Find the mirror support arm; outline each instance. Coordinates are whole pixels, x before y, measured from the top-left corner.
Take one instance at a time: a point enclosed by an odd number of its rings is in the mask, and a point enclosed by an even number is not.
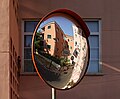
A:
[[[56,99],[56,90],[57,89],[53,88],[51,90],[51,99]]]

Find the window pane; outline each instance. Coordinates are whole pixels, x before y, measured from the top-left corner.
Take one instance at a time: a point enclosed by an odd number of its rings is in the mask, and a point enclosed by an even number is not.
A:
[[[99,71],[99,35],[90,35],[89,39],[90,47],[90,61],[88,69],[88,73],[98,73]]]
[[[49,29],[52,27],[49,25],[48,28]]]
[[[24,24],[24,32],[34,32],[34,30],[35,28],[38,23],[38,21],[25,21]]]
[[[97,47],[98,49],[99,45],[99,36],[97,35],[91,35],[93,36],[89,36],[88,40],[89,38],[90,48],[96,48]]]
[[[51,35],[47,35],[47,38],[51,39]]]
[[[31,48],[24,48],[24,59],[31,59]]]
[[[47,45],[47,48],[50,49],[51,49],[51,45]]]
[[[88,73],[98,73],[99,71],[99,60],[93,61],[91,60],[88,67]]]
[[[25,35],[24,38],[24,47],[31,47],[32,37],[31,35]]]
[[[33,60],[24,60],[24,71],[27,72],[33,72],[34,71],[34,67],[32,61]]]
[[[92,32],[99,32],[99,21],[87,21],[85,22],[88,27],[91,33]]]
[[[93,49],[90,49],[90,59],[99,59],[99,49],[97,48]]]

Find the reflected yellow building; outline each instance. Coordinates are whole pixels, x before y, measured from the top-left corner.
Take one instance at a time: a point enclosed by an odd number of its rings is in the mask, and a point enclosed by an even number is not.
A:
[[[74,40],[73,36],[67,35],[66,34],[66,39],[68,43],[69,46],[70,54],[72,54],[74,49]]]

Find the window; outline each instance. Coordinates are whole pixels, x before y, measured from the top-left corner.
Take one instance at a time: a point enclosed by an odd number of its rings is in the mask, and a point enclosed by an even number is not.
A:
[[[47,45],[47,48],[50,49],[51,49],[51,45]]]
[[[75,47],[77,44],[77,42],[75,42]]]
[[[49,29],[52,27],[49,25],[48,28]]]
[[[70,49],[72,49],[72,46],[70,46]]]
[[[101,31],[100,26],[100,20],[85,20],[86,23],[90,31],[89,44],[90,42],[90,61],[88,69],[88,73],[99,73],[101,71],[100,68],[100,63],[99,65],[100,57],[100,29]],[[23,21],[22,30],[23,30],[22,33],[23,31],[22,37],[23,35],[23,44],[22,42],[23,47],[22,68],[23,72],[33,72],[35,71],[34,68],[31,58],[31,47],[32,35],[35,28],[38,22],[39,21]],[[51,45],[47,45],[48,49],[51,49]],[[51,38],[51,35],[46,36],[49,38]],[[48,26],[48,28],[51,28],[51,26]],[[43,42],[41,42],[41,45],[43,45]],[[69,48],[72,49],[72,47]],[[77,42],[76,43],[77,45]]]
[[[33,32],[38,22],[39,21],[24,21],[24,32]]]
[[[59,31],[59,29],[57,27],[56,30],[57,34]]]
[[[51,39],[51,35],[47,35],[47,38],[50,39]]]
[[[88,69],[88,73],[94,73],[92,74],[97,73],[99,73],[101,71],[100,68],[100,63],[99,65],[100,57],[100,53],[99,55],[100,51],[100,43],[99,45],[100,41],[99,43],[100,39],[100,20],[95,20],[91,21],[85,21],[90,31],[89,43],[90,45],[90,61]]]
[[[75,34],[75,37],[77,37],[77,34]]]
[[[23,25],[22,30],[23,34],[22,32],[23,40],[21,41],[23,41],[22,45],[23,47],[22,62],[22,71],[25,72],[34,72],[35,70],[32,62],[31,55],[31,48],[32,36],[35,28],[38,22],[39,21],[23,21],[22,27]]]

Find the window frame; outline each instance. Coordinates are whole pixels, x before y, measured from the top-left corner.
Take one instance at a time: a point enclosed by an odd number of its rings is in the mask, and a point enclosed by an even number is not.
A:
[[[90,35],[98,35],[99,37],[99,47],[98,45],[99,49],[99,63],[98,72],[94,73],[95,72],[91,73],[87,72],[87,75],[101,75],[102,73],[102,67],[100,63],[101,63],[102,50],[101,43],[101,34],[102,36],[101,29],[101,22],[102,24],[101,19],[82,19],[86,22],[87,21],[98,21],[99,25],[99,32],[91,32]],[[33,32],[24,32],[24,22],[27,21],[40,21],[36,19],[29,20],[25,19],[23,19],[22,22],[22,27],[21,25],[22,32],[21,30],[22,34],[21,32],[22,38],[22,42],[21,40],[22,44],[21,42],[22,50],[22,57],[20,58],[22,58],[21,62],[22,60],[21,65],[22,65],[21,68],[21,73],[24,74],[36,74],[36,72],[32,71],[34,72],[28,72],[24,71],[24,36],[27,35],[33,35]],[[32,59],[27,59],[30,60]]]
[[[102,58],[102,52],[101,39],[102,31],[101,22],[102,24],[101,18],[96,18],[94,19],[84,19],[83,18],[84,22],[89,21],[94,21],[92,22],[97,21],[98,21],[98,26],[99,24],[98,28],[99,28],[98,32],[90,32],[90,36],[94,35],[92,36],[98,35],[98,36],[99,41],[98,39],[99,46],[98,44],[99,53],[98,60],[99,58],[98,63],[99,63],[98,66],[99,64],[98,71],[99,72],[89,72],[87,71],[86,75],[103,75],[102,70],[101,59],[102,61],[101,56]],[[88,36],[88,38],[89,38],[89,37]],[[95,60],[95,59],[94,58],[94,60]],[[90,59],[90,61],[91,61],[91,60]],[[90,62],[89,63],[90,65]]]
[[[23,19],[21,23],[21,33],[22,31],[21,35],[22,39],[21,41],[22,51],[21,64],[21,74],[36,74],[36,72],[35,71],[29,72],[25,71],[24,68],[25,68],[24,65],[24,60],[32,60],[30,59],[24,59],[24,47],[25,49],[24,44],[24,36],[27,35],[25,36],[29,35],[27,36],[31,35],[32,37],[33,33],[34,32],[26,32],[24,31],[25,27],[25,25],[24,27],[25,23],[24,25],[25,21],[31,21],[29,22],[34,21],[38,21],[39,23],[39,19]],[[26,48],[28,48],[27,46]],[[30,48],[30,47],[29,46],[29,48]]]

